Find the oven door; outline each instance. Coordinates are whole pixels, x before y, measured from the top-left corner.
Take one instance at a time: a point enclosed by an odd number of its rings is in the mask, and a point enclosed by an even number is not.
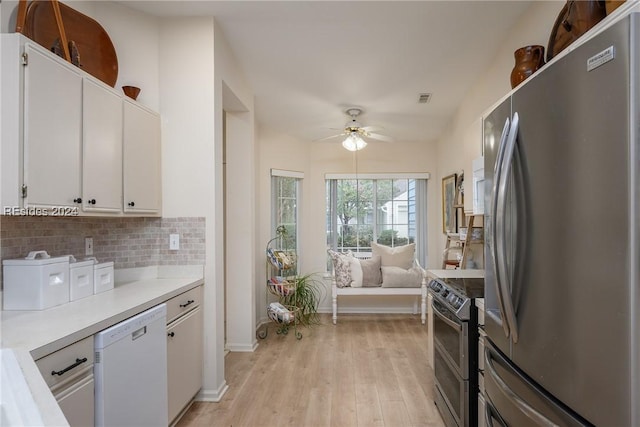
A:
[[[434,332],[434,342],[442,349],[444,358],[453,366],[460,377],[465,380],[469,380],[469,361],[467,360],[469,356],[468,341],[468,323],[457,318],[457,316],[441,303],[435,299],[432,301]]]
[[[445,354],[441,346],[436,342],[434,352],[435,395],[435,402],[447,427],[458,427],[469,426],[469,414],[467,409],[469,402],[469,382],[461,378],[453,366],[449,363]]]

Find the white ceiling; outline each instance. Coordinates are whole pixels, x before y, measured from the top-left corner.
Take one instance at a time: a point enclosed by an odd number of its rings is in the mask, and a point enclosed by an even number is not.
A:
[[[343,112],[349,106],[361,106],[365,111],[359,120],[362,125],[383,127],[379,132],[400,141],[419,142],[438,138],[449,123],[458,106],[479,75],[485,72],[512,25],[530,5],[531,1],[193,1],[165,1],[126,1],[127,6],[158,16],[192,16],[213,15],[223,31],[255,95],[256,121],[277,130],[309,141],[338,133],[330,128],[342,128],[349,118]],[[434,94],[428,104],[417,104],[418,94],[425,92]]]

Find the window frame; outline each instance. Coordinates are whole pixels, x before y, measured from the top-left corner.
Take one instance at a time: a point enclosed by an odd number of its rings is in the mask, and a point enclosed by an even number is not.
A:
[[[357,181],[370,180],[374,181],[372,222],[373,234],[371,241],[376,241],[387,224],[378,224],[377,212],[380,207],[377,203],[377,183],[381,180],[416,180],[413,190],[414,194],[410,194],[411,188],[407,188],[407,200],[408,204],[414,199],[413,210],[407,205],[407,226],[408,234],[415,228],[416,257],[423,266],[427,265],[428,255],[427,251],[428,235],[427,205],[429,173],[390,173],[386,174],[325,174],[326,221],[327,247],[338,251],[338,231],[339,223],[337,211],[338,197],[338,180],[353,180]],[[410,223],[413,217],[414,223]],[[393,219],[391,225],[395,224]]]

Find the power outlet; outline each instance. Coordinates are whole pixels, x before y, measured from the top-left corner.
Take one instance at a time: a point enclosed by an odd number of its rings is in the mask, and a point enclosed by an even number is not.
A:
[[[85,255],[89,256],[92,255],[93,255],[93,247],[94,249],[93,242],[93,238],[91,237],[86,237],[85,240]]]
[[[170,234],[169,239],[169,249],[172,250],[178,250],[180,249],[179,234]]]

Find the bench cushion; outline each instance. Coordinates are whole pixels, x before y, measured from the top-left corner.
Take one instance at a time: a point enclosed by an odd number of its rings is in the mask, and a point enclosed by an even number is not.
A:
[[[417,267],[413,267],[409,269],[404,269],[400,267],[390,266],[381,266],[382,274],[382,287],[389,288],[405,288],[420,287],[422,283],[422,271]]]
[[[352,280],[350,270],[350,258],[354,258],[348,254],[340,253],[335,251],[331,249],[326,250],[332,259],[334,270],[336,285],[340,287],[350,286]]]
[[[359,260],[363,275],[362,280],[362,287],[379,287],[382,281],[381,270],[381,256],[374,256],[369,259],[363,259]]]
[[[371,244],[372,252],[373,256],[379,255],[381,258],[381,266],[393,266],[402,268],[406,270],[412,268],[415,256],[415,243],[401,246],[390,247],[373,242]]]

